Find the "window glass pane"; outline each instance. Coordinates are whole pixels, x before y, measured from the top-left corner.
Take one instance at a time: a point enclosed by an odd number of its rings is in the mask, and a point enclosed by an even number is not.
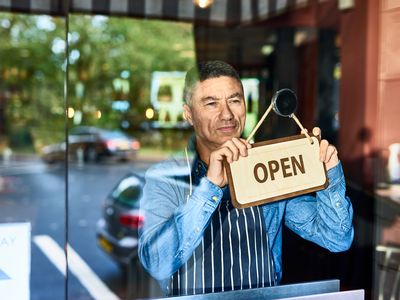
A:
[[[63,299],[65,288],[65,261],[63,252],[65,241],[65,170],[62,153],[65,149],[64,136],[65,129],[64,90],[65,71],[63,65],[65,57],[65,19],[47,16],[4,13],[0,14],[0,224],[0,265],[1,299]],[[17,224],[28,224],[27,236]]]
[[[99,286],[92,286],[76,274],[70,277],[69,286],[70,298],[96,297],[95,290],[105,292],[96,299],[114,298],[129,299],[156,297],[162,295],[157,282],[149,276],[138,261],[138,233],[145,221],[140,206],[146,170],[155,163],[184,148],[191,131],[187,123],[183,120],[182,97],[184,76],[187,69],[194,64],[194,44],[191,24],[162,21],[139,20],[130,18],[78,15],[69,14],[69,48],[70,54],[68,96],[70,114],[68,119],[69,137],[69,244],[92,271],[90,277],[98,282]]]
[[[37,299],[122,299],[153,298],[163,295],[159,285],[142,266],[138,258],[139,233],[153,217],[160,221],[154,244],[172,252],[148,257],[157,266],[151,273],[168,278],[181,266],[195,274],[207,258],[192,251],[185,258],[186,265],[173,266],[168,257],[179,257],[181,248],[173,248],[186,236],[165,234],[163,223],[181,222],[178,207],[196,193],[205,167],[191,151],[193,130],[183,116],[183,88],[186,71],[197,61],[218,59],[228,62],[239,72],[244,90],[228,95],[229,103],[236,106],[241,91],[246,104],[246,121],[242,136],[248,136],[268,106],[274,92],[282,88],[294,88],[299,99],[298,116],[309,130],[317,123],[326,139],[335,145],[341,129],[342,142],[349,139],[349,126],[367,124],[345,112],[346,99],[363,99],[351,97],[364,90],[363,81],[354,84],[354,90],[339,90],[340,85],[347,86],[353,72],[350,58],[357,50],[339,25],[350,14],[361,8],[356,6],[350,10],[333,12],[332,28],[321,28],[308,4],[300,10],[281,9],[282,15],[267,14],[279,22],[262,21],[265,6],[225,6],[219,2],[207,1],[208,9],[199,1],[189,2],[197,19],[196,24],[94,15],[70,14],[68,20],[42,15],[0,13],[0,298]],[[320,280],[335,275],[347,289],[365,288],[367,292],[386,296],[397,295],[399,290],[397,266],[400,260],[398,239],[398,144],[396,140],[383,140],[383,136],[394,138],[390,131],[380,132],[371,143],[369,128],[361,128],[356,138],[360,145],[385,148],[358,152],[361,156],[342,152],[347,148],[338,144],[348,184],[347,190],[355,209],[355,238],[350,251],[337,255],[308,244],[288,230],[283,229],[283,278],[281,284]],[[299,133],[295,123],[271,114],[255,136],[256,142]],[[191,14],[179,1],[145,1],[146,5],[133,6],[144,10],[151,18],[165,14],[169,16],[176,10],[180,16]],[[185,108],[197,127],[197,132],[206,135],[218,130],[228,135],[234,123],[226,122],[217,130],[197,126],[202,123],[192,106]],[[217,116],[218,92],[201,99],[210,116]],[[364,180],[375,184],[375,195],[354,184],[363,176],[354,176],[354,170],[373,177]],[[215,268],[214,272],[196,278],[207,281],[216,274],[224,276],[228,273]],[[387,95],[377,95],[383,102],[397,81],[390,77]],[[237,213],[237,224],[255,216]],[[186,278],[174,276],[174,284],[184,285]],[[281,219],[266,225],[274,232]],[[100,11],[101,2],[92,1],[94,11]],[[200,236],[206,238],[218,232],[210,230]],[[372,169],[351,168],[353,162],[355,166],[369,165]],[[246,23],[235,26],[235,15]],[[66,253],[68,248],[68,282],[66,276]],[[172,164],[158,164],[173,156]],[[254,250],[244,246],[236,254]],[[253,222],[252,232],[263,231]],[[196,224],[191,217],[183,227]],[[198,233],[203,229],[195,225],[190,229]],[[7,1],[16,10],[18,1]],[[206,245],[200,254],[215,248]],[[268,255],[267,247],[261,247],[259,252]],[[241,269],[247,260],[240,259],[238,264]],[[66,24],[68,24],[68,49],[66,45]],[[112,1],[109,7],[118,7],[118,1]],[[327,2],[317,6],[335,7]],[[360,65],[361,69],[372,70],[369,66]],[[308,270],[310,263],[319,267]],[[65,65],[67,48],[69,65]],[[190,284],[198,282],[193,275]],[[212,194],[210,202],[219,198]],[[373,211],[378,218],[372,222]],[[253,255],[247,261],[250,268]],[[257,18],[253,24],[250,14]],[[378,47],[383,54],[381,42]]]

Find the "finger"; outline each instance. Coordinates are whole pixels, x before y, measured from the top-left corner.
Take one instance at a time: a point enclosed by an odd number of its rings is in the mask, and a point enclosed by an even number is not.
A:
[[[234,157],[235,155],[233,151],[228,147],[226,146],[222,146],[222,147],[218,149],[215,153],[217,155],[217,159],[221,161],[225,158],[228,162],[228,163],[232,163],[234,161]],[[239,155],[237,154],[236,154],[237,156]]]
[[[333,156],[337,154],[337,150],[336,149],[333,145],[329,145],[327,149],[327,151],[325,159],[325,163],[331,162],[329,161],[331,160]]]
[[[329,144],[327,140],[322,140],[320,143],[320,150],[319,148],[320,160],[322,162],[324,162],[326,157],[327,151],[327,147],[328,149]]]
[[[239,138],[239,140],[245,144],[247,148],[247,149],[251,149],[252,148],[252,144],[251,144],[244,139],[243,138]]]
[[[233,138],[232,140],[233,142],[239,150],[240,155],[243,156],[247,156],[247,149],[248,149],[246,144],[241,139]]]
[[[240,154],[240,150],[239,149],[233,141],[234,140],[230,140],[226,142],[222,145],[222,148],[226,147],[227,148],[231,151],[232,155],[232,159],[236,161],[237,160],[238,160]]]
[[[312,131],[314,136],[316,136],[320,138],[321,138],[321,131],[319,127],[314,127]]]
[[[220,162],[224,160],[225,159],[229,162],[233,161],[232,160],[233,154],[229,148],[227,147],[223,147],[223,146],[211,153],[210,158],[210,164],[213,162],[217,161]]]

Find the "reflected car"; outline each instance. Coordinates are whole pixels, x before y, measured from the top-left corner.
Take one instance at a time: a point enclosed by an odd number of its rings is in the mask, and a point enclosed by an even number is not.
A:
[[[118,263],[124,272],[137,257],[138,249],[138,239],[139,229],[143,226],[144,216],[141,212],[139,205],[143,192],[144,180],[144,176],[134,173],[130,173],[121,179],[106,198],[103,203],[102,210],[102,216],[97,225],[97,244],[105,253]]]
[[[110,130],[87,126],[72,128],[68,137],[69,145],[69,159],[74,160],[80,160],[90,162],[95,162],[105,158],[114,158],[120,160],[132,160],[136,157],[137,153],[140,148],[140,143],[136,138],[130,137],[121,131],[119,130]],[[52,163],[64,160],[66,148],[65,142],[62,143],[50,145],[43,147],[42,152],[42,159],[48,163]]]

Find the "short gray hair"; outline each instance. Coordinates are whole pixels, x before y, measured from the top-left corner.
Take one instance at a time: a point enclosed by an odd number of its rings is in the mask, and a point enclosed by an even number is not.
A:
[[[197,83],[204,81],[208,79],[221,77],[224,76],[230,77],[238,81],[243,90],[242,82],[239,75],[235,69],[232,66],[225,62],[217,60],[212,61],[199,62],[196,66],[191,68],[187,73],[185,79],[185,83],[184,90],[183,94],[185,102],[190,106],[193,91]]]

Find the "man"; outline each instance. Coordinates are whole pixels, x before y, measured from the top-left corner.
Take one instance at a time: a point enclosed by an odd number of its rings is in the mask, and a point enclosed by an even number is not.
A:
[[[240,137],[244,128],[246,110],[242,84],[236,71],[228,64],[218,61],[211,61],[200,64],[186,74],[184,115],[194,129],[195,139],[184,157],[171,159],[148,169],[141,208],[145,215],[145,222],[139,244],[139,256],[142,263],[152,276],[158,279],[168,295],[181,295],[205,293],[278,285],[282,275],[282,229],[283,223],[300,236],[334,252],[347,250],[352,243],[353,235],[351,202],[345,195],[345,183],[341,166],[336,149],[325,140],[320,143],[320,158],[328,169],[329,186],[315,195],[305,195],[264,205],[236,210],[231,203],[223,159],[232,162],[247,154],[250,144]],[[319,136],[320,128],[314,128],[313,133]]]

